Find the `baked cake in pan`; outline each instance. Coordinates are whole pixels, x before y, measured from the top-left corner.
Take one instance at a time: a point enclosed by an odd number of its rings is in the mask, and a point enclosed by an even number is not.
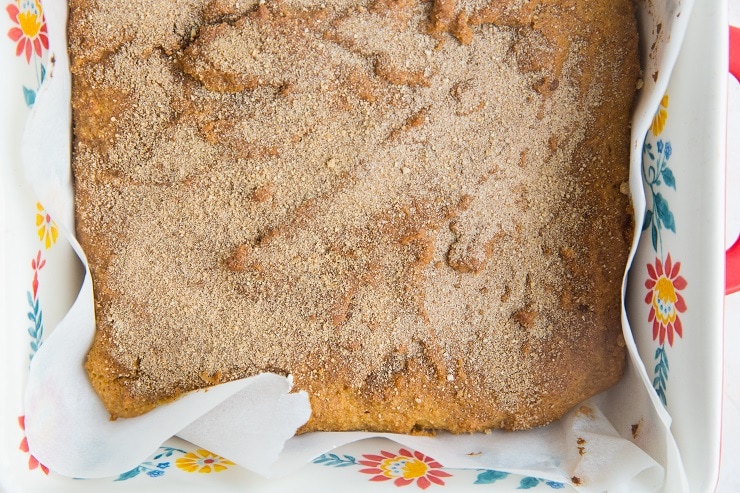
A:
[[[313,414],[302,430],[374,430],[406,433],[530,428],[557,419],[577,403],[619,381],[626,360],[620,322],[621,284],[631,239],[632,219],[627,187],[630,113],[640,74],[635,19],[631,0],[213,0],[151,1],[70,0],[69,39],[73,79],[74,157],[77,235],[87,254],[94,282],[97,331],[86,365],[92,383],[113,418],[136,416],[192,390],[269,371],[293,376],[295,389],[308,391]]]

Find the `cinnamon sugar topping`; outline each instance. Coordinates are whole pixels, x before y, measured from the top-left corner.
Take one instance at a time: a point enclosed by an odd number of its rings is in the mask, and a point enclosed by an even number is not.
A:
[[[88,368],[98,381],[117,382],[135,402],[153,403],[185,391],[266,371],[294,374],[296,387],[311,392],[315,427],[326,427],[333,394],[348,393],[347,404],[357,416],[382,403],[385,419],[357,418],[338,427],[381,427],[394,430],[516,428],[544,422],[579,400],[566,385],[579,379],[568,361],[581,360],[603,381],[613,382],[624,358],[614,342],[619,336],[619,290],[625,256],[628,198],[618,192],[626,177],[628,109],[637,76],[632,35],[617,25],[627,14],[586,1],[379,0],[187,1],[112,2],[72,1],[70,28],[75,118],[74,164],[79,235],[88,252],[96,289],[99,331]],[[597,56],[606,38],[616,37],[613,56]],[[137,414],[139,404],[128,404],[116,414]],[[596,25],[605,10],[614,24]],[[567,403],[551,404],[548,396],[559,394]]]

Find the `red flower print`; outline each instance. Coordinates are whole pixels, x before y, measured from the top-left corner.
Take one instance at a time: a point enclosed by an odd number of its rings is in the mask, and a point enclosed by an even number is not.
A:
[[[39,282],[38,279],[38,272],[46,265],[46,260],[41,258],[41,250],[39,250],[36,257],[31,260],[31,266],[34,272],[34,275],[32,283],[33,298],[34,300],[37,298]]]
[[[664,344],[667,335],[669,345],[673,345],[674,333],[682,337],[682,324],[678,313],[685,313],[687,307],[684,299],[679,292],[687,287],[687,281],[679,274],[681,262],[673,263],[669,252],[664,264],[657,257],[654,264],[646,264],[649,277],[644,284],[648,291],[644,301],[651,306],[647,320],[653,324],[653,340],[658,339],[660,344]]]
[[[30,63],[31,56],[33,52],[40,57],[43,49],[49,49],[49,43],[47,27],[42,8],[39,0],[16,0],[15,2],[8,5],[6,10],[11,20],[15,24],[8,32],[8,36],[12,41],[17,43],[16,48],[16,57],[25,54],[26,61]]]
[[[417,451],[412,452],[403,448],[396,453],[381,451],[379,455],[362,455],[366,459],[358,462],[368,468],[360,470],[361,473],[372,474],[370,481],[385,481],[392,480],[396,486],[406,486],[415,482],[422,489],[426,489],[433,483],[439,485],[445,485],[443,479],[452,475],[442,470],[442,465],[431,458]]]
[[[29,470],[40,468],[43,473],[47,475],[49,474],[49,468],[42,464],[36,459],[34,455],[30,454],[28,465]],[[20,444],[19,449],[26,453],[30,453],[27,438],[24,436]],[[18,421],[21,429],[25,430],[25,416],[19,416]]]

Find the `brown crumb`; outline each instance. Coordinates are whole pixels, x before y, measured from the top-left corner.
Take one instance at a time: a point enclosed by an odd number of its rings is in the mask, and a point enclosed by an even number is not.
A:
[[[472,42],[473,32],[469,24],[469,16],[465,11],[461,11],[458,15],[449,32],[463,45],[468,45]]]
[[[577,411],[577,415],[585,416],[591,419],[595,419],[595,415],[593,409],[590,407],[586,405],[581,405]]]
[[[407,131],[421,126],[425,123],[427,119],[428,109],[424,108],[409,117],[402,126],[392,131],[388,139],[394,140],[399,138],[401,134]]]
[[[248,256],[251,250],[250,245],[242,244],[233,250],[231,255],[224,260],[225,264],[228,269],[234,272],[242,272],[246,270]]]
[[[262,203],[272,198],[276,188],[274,183],[268,183],[255,189],[252,195],[252,200]]]
[[[577,440],[579,455],[583,456],[586,452],[585,448],[586,440],[580,437]]]
[[[523,327],[527,329],[533,327],[534,324],[537,317],[537,312],[533,310],[529,309],[521,309],[514,313],[514,319]]]
[[[430,32],[435,33],[439,33],[447,31],[454,18],[455,4],[455,0],[434,0],[430,14]]]
[[[416,71],[403,69],[396,66],[388,57],[380,57],[375,64],[375,74],[379,77],[394,85],[403,85],[411,87],[428,87],[431,85],[429,81],[422,71]]]
[[[203,381],[209,385],[216,385],[222,382],[223,375],[221,371],[217,371],[210,374],[206,372],[201,372],[200,377]]]

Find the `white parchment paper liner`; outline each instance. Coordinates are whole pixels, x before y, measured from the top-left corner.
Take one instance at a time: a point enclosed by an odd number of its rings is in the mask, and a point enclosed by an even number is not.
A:
[[[22,145],[24,169],[39,198],[85,266],[85,276],[77,300],[35,355],[30,369],[25,402],[26,437],[34,456],[57,473],[73,477],[93,478],[118,475],[137,466],[174,434],[227,458],[248,469],[269,477],[294,472],[318,455],[344,444],[370,437],[383,436],[431,456],[449,468],[493,469],[569,483],[575,477],[578,491],[661,491],[674,492],[689,491],[680,455],[670,431],[670,418],[656,397],[634,343],[624,310],[622,318],[629,355],[625,376],[617,386],[585,402],[556,423],[531,431],[465,435],[442,434],[433,437],[355,432],[293,434],[309,417],[310,407],[305,393],[290,393],[290,380],[270,373],[196,392],[138,418],[112,421],[88,382],[83,363],[94,333],[92,285],[84,254],[73,236],[73,202],[70,171],[70,81],[66,43],[66,2],[44,1],[53,63],[49,78],[39,92],[35,106],[28,121]],[[642,218],[645,206],[640,175],[640,150],[652,116],[667,85],[689,17],[691,2],[668,1],[656,6],[650,1],[638,2],[645,74],[660,73],[660,77],[647,77],[635,114],[630,186],[634,193],[635,218]]]

